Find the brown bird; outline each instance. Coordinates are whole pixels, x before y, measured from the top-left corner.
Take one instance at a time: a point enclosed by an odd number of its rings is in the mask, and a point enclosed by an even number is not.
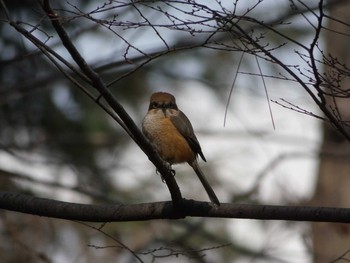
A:
[[[148,111],[142,123],[142,130],[146,137],[152,142],[160,156],[160,157],[171,165],[186,162],[193,168],[205,189],[212,203],[217,206],[220,206],[220,203],[212,188],[205,177],[198,164],[197,158],[198,154],[205,161],[206,161],[199,143],[196,137],[192,126],[189,120],[183,112],[178,109],[175,98],[173,95],[163,92],[158,92],[151,95]]]

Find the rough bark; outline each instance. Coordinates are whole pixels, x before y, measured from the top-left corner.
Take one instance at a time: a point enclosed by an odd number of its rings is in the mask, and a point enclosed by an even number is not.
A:
[[[324,124],[324,132],[323,143],[321,147],[321,153],[318,178],[313,203],[317,205],[336,207],[350,207],[350,143],[334,130],[334,128]],[[331,262],[342,257],[350,248],[350,225],[346,224],[318,223],[313,223],[312,228],[314,252],[314,262],[320,263],[327,262]],[[336,22],[338,21],[329,20],[328,27],[334,31],[328,31],[326,35],[326,50],[325,54],[330,53],[333,57],[337,57],[340,62],[350,66],[350,55],[349,36],[345,36],[334,32],[342,32],[349,35],[350,31],[349,22],[350,24],[350,1],[344,1],[344,4],[336,7],[330,11],[330,16],[347,23],[347,25]],[[335,101],[328,100],[327,103],[337,105],[340,113],[343,120],[350,120],[350,103],[348,98],[336,98]],[[343,90],[348,89],[350,85],[350,79],[349,77],[342,80],[340,83]],[[329,73],[331,69],[325,67],[325,71]]]

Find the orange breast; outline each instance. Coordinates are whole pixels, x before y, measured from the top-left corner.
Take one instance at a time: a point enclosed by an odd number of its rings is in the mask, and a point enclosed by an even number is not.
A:
[[[144,119],[143,125],[143,129],[146,136],[150,139],[157,149],[158,152],[163,159],[171,164],[181,163],[186,162],[190,162],[195,159],[195,155],[188,144],[186,140],[177,130],[169,118],[159,116],[155,114],[154,116],[149,116]]]

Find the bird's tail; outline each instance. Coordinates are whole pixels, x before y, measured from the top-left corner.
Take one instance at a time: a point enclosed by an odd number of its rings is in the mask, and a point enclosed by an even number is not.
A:
[[[191,163],[189,163],[192,168],[193,168],[201,182],[207,193],[212,203],[216,206],[220,206],[220,203],[214,191],[208,182],[200,168],[196,159]]]

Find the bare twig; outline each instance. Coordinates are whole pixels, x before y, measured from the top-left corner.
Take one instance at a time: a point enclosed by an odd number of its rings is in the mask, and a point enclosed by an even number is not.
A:
[[[119,248],[124,249],[128,251],[140,262],[144,262],[134,251],[122,242],[115,237],[105,231],[103,231],[102,227],[100,227],[98,228],[91,225],[83,222],[78,222],[81,224],[88,227],[93,229],[101,233],[105,236],[117,243]],[[95,245],[90,244],[89,247],[92,247],[97,249],[102,248],[107,248],[105,247],[99,247]],[[114,245],[113,247],[115,247]]]

